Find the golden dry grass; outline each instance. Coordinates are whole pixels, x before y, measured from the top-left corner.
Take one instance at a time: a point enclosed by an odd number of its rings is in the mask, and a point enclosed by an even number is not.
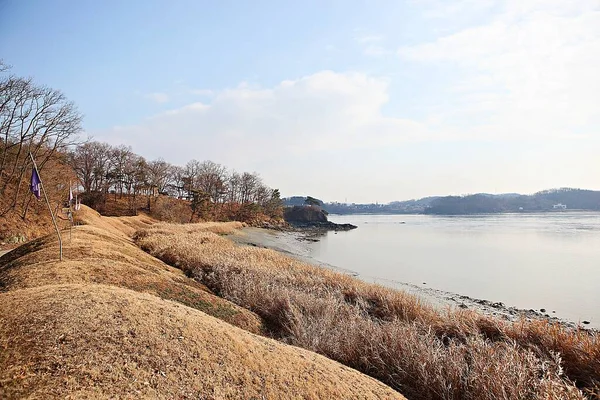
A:
[[[566,399],[598,398],[600,377],[600,340],[595,333],[575,330],[543,321],[522,321],[514,323],[481,315],[472,311],[452,310],[439,311],[402,292],[363,282],[346,275],[311,266],[271,250],[237,246],[228,239],[207,231],[204,225],[187,225],[184,229],[178,225],[159,224],[138,232],[135,237],[138,244],[153,255],[192,274],[215,293],[255,312],[262,317],[272,337],[318,352],[377,378],[413,399]]]
[[[330,398],[404,398],[388,387],[356,371],[311,352],[278,343],[252,333],[263,331],[264,327],[257,315],[213,294],[202,284],[188,277],[180,270],[167,265],[139,249],[127,235],[135,229],[152,225],[155,221],[147,217],[101,217],[90,208],[78,213],[78,220],[89,225],[75,227],[70,241],[68,231],[64,231],[64,261],[59,263],[57,239],[51,235],[28,243],[0,257],[0,398],[169,398],[235,399],[240,398],[274,399],[287,398],[309,399]],[[202,225],[205,231],[225,233],[242,226],[238,224],[209,224]]]
[[[343,398],[400,399],[400,395],[373,379],[309,351],[283,345],[272,340],[256,336],[187,307],[149,295],[109,286],[72,284],[46,286],[0,293],[0,398],[102,398],[277,399],[334,399]]]
[[[143,214],[136,216],[108,217],[103,217],[95,210],[86,206],[82,205],[80,210],[74,213],[74,220],[77,225],[91,225],[105,230],[112,233],[121,235],[122,237],[129,238],[138,230],[155,224],[158,221]]]
[[[176,301],[205,312],[247,330],[257,333],[261,332],[262,326],[260,319],[254,314],[245,309],[214,295],[203,285],[185,276],[181,270],[171,267],[142,251],[128,240],[120,236],[119,232],[111,232],[92,226],[77,226],[70,241],[65,234],[63,254],[65,262],[57,262],[57,240],[51,236],[35,240],[5,255],[0,266],[0,290],[4,291],[48,285],[77,283],[88,284],[107,284],[153,294],[162,298]]]

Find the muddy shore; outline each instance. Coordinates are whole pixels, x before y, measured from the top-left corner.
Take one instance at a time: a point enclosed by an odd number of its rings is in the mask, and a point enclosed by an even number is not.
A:
[[[508,306],[501,302],[494,302],[436,289],[402,282],[382,279],[370,280],[365,280],[408,292],[417,296],[425,302],[441,309],[446,308],[452,308],[471,309],[489,315],[513,321],[523,318],[528,319],[543,319],[559,323],[573,328],[577,327],[576,323],[555,317],[552,310],[526,310]],[[279,231],[260,228],[245,228],[240,232],[230,236],[232,240],[240,245],[252,246],[272,249],[311,264],[345,273],[361,279],[361,275],[354,271],[321,262],[313,258],[308,244],[319,240],[319,236],[310,231],[305,232],[299,231]],[[585,329],[585,324],[578,327]]]

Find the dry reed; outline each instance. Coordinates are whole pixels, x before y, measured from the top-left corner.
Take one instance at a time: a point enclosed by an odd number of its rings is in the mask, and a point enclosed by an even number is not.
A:
[[[343,274],[309,265],[271,250],[237,246],[229,240],[214,233],[228,233],[238,228],[234,225],[208,224],[175,225],[159,224],[138,232],[135,239],[143,249],[194,276],[217,294],[257,313],[273,338],[314,351],[371,375],[413,399],[577,399],[598,398],[600,377],[600,340],[595,333],[574,330],[548,321],[521,321],[514,323],[486,316],[467,310],[438,310],[403,292],[364,282]]]

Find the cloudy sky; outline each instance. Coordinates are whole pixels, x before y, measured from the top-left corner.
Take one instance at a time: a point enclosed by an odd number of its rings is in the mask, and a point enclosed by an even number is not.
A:
[[[0,57],[13,66],[12,71],[64,91],[82,110],[86,135],[114,144],[126,144],[148,159],[162,158],[179,165],[191,159],[212,160],[238,170],[259,172],[267,184],[280,189],[284,196],[307,194],[330,201],[381,202],[443,194],[526,192],[564,186],[600,189],[600,0],[546,0],[200,1],[34,1],[0,0]]]

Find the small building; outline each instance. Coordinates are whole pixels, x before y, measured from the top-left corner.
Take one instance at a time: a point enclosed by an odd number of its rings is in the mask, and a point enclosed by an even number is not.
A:
[[[566,210],[567,208],[568,207],[564,204],[560,203],[553,205],[553,209],[558,210]]]

